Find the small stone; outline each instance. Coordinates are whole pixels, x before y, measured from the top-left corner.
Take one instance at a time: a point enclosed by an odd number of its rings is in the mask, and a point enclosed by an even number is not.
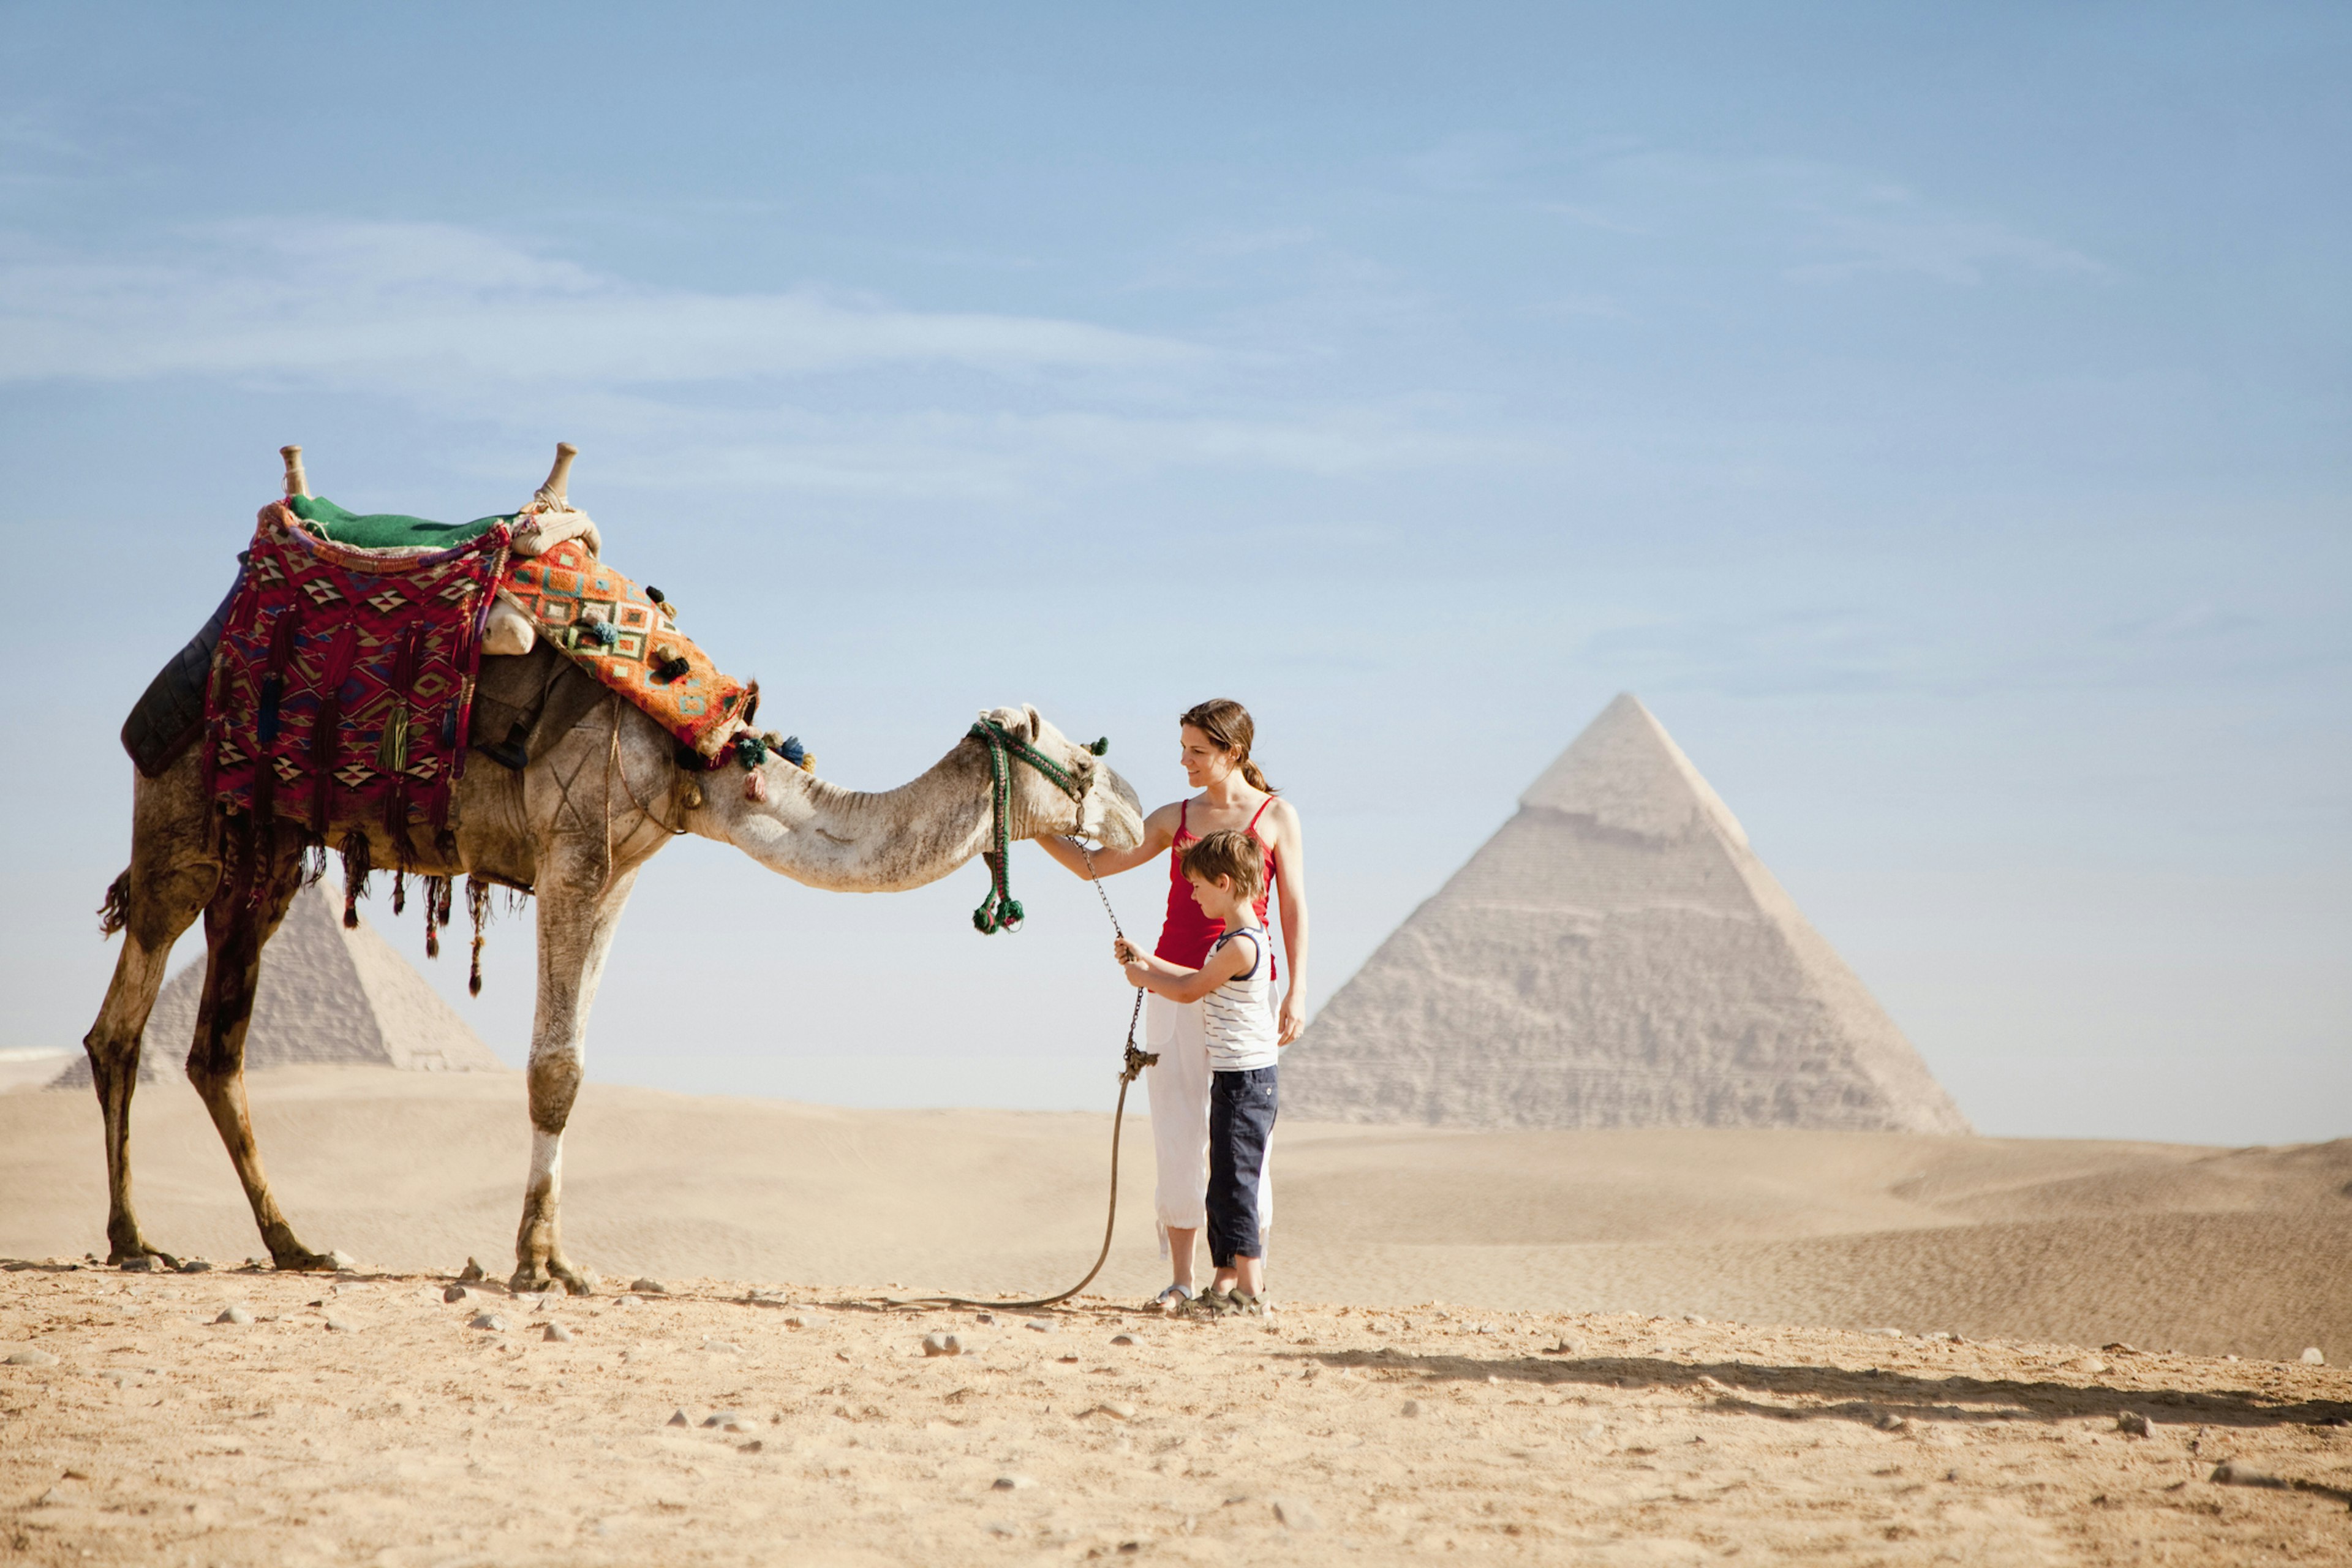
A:
[[[1275,1517],[1286,1527],[1296,1531],[1313,1531],[1321,1529],[1321,1522],[1310,1507],[1301,1500],[1278,1496],[1270,1500]]]
[[[624,1294],[615,1299],[615,1306],[625,1309],[634,1309],[643,1306],[642,1297],[633,1294]]]
[[[1880,1413],[1874,1424],[1878,1430],[1889,1433],[1898,1433],[1907,1430],[1909,1424],[1906,1418],[1889,1412]]]
[[[251,1324],[255,1318],[249,1309],[240,1304],[231,1304],[224,1309],[213,1321],[218,1324]]]
[[[762,1451],[764,1447],[763,1440],[756,1438],[738,1446],[740,1451],[747,1453],[757,1453]]]
[[[52,1486],[34,1500],[34,1506],[40,1507],[58,1506],[68,1500],[64,1493],[57,1486]]]
[[[206,1260],[199,1258],[184,1259],[180,1265],[179,1273],[193,1274],[214,1271],[215,1265]]]
[[[347,1319],[337,1315],[330,1314],[325,1319],[326,1327],[330,1332],[354,1333],[360,1331],[357,1324]]]
[[[795,1330],[804,1329],[806,1325],[806,1321],[804,1317],[796,1314],[788,1316],[782,1320],[783,1326],[789,1329]]]
[[[351,1272],[358,1268],[357,1260],[341,1249],[333,1249],[328,1256],[329,1264],[338,1272]]]
[[[2085,1355],[2065,1363],[2065,1370],[2085,1374],[2094,1375],[2104,1373],[2108,1370],[2107,1363],[2097,1357]]]
[[[1122,1401],[1110,1401],[1103,1404],[1100,1408],[1104,1413],[1122,1421],[1133,1421],[1138,1414],[1138,1407],[1133,1404]]]
[[[2307,1347],[2301,1352],[2300,1361],[2303,1364],[2318,1365],[2326,1365],[2326,1359],[2322,1350],[2318,1347]]]
[[[503,1317],[485,1310],[477,1314],[469,1322],[469,1327],[486,1331],[503,1332],[509,1326]]]
[[[1048,1334],[1060,1332],[1060,1325],[1057,1321],[1047,1319],[1034,1319],[1027,1321],[1024,1326],[1030,1331]]]
[[[1112,1345],[1124,1347],[1132,1346],[1138,1342],[1132,1335],[1122,1333],[1112,1337],[1108,1342]]]
[[[1414,1399],[1405,1399],[1400,1408],[1400,1415],[1409,1417],[1418,1416],[1421,1413],[1422,1406],[1419,1401]]]
[[[2152,1436],[2151,1425],[2147,1417],[2140,1413],[2127,1410],[2119,1414],[2116,1422],[2116,1430],[2134,1436],[2146,1437]]]
[[[934,1332],[924,1336],[920,1345],[925,1357],[950,1357],[960,1355],[962,1349],[960,1338],[953,1334]]]
[[[1704,1324],[1708,1321],[1702,1316],[1695,1313],[1686,1313],[1682,1316],[1685,1322],[1694,1324]]]
[[[568,1343],[573,1342],[573,1334],[564,1324],[551,1321],[545,1325],[542,1334],[542,1341],[549,1342]]]
[[[975,1322],[983,1325],[993,1325],[995,1321],[993,1314],[985,1311],[975,1313]]]
[[[1898,1328],[1890,1327],[1869,1331],[1874,1337],[1886,1337],[1899,1340],[1906,1337],[1905,1331]]]
[[[702,1352],[710,1353],[731,1354],[741,1354],[741,1347],[725,1340],[714,1337],[706,1337],[701,1345]]]
[[[1000,1475],[992,1484],[992,1489],[1003,1491],[1013,1491],[1034,1489],[1038,1484],[1034,1478],[1019,1474]]]
[[[12,1353],[6,1357],[5,1364],[20,1366],[44,1367],[58,1365],[58,1358],[48,1352],[36,1348],[28,1348]]]
[[[676,1427],[691,1427],[694,1424],[683,1407],[674,1410],[673,1415],[667,1421],[666,1426]]]
[[[160,1270],[159,1260],[150,1256],[139,1256],[125,1259],[119,1267],[122,1271],[140,1272],[148,1272]]]
[[[469,1283],[484,1280],[487,1277],[486,1272],[477,1259],[469,1256],[464,1269],[458,1274],[457,1279],[460,1282]]]
[[[642,1277],[634,1280],[630,1288],[634,1291],[646,1295],[663,1295],[667,1293],[665,1286],[660,1282],[650,1278]]]
[[[754,1417],[740,1413],[730,1413],[727,1417],[719,1424],[722,1431],[736,1434],[748,1434],[759,1430]]]
[[[2236,1459],[2224,1460],[2214,1469],[2210,1479],[2213,1484],[2286,1489],[2291,1484],[2275,1476]]]
[[[453,1303],[466,1301],[473,1293],[461,1284],[451,1284],[445,1288],[442,1298],[445,1302]]]

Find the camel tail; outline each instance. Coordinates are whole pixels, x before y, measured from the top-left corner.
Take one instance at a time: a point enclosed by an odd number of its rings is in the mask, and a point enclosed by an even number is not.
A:
[[[123,929],[128,920],[131,872],[127,868],[110,884],[102,902],[97,912],[100,918],[100,929],[103,937],[110,938]]]

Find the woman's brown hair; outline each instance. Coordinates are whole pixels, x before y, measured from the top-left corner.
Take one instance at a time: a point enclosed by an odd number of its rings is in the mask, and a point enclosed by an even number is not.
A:
[[[1277,793],[1249,755],[1254,735],[1254,723],[1246,709],[1237,701],[1218,698],[1196,705],[1180,716],[1180,725],[1195,729],[1219,749],[1234,756],[1246,781],[1255,788],[1268,794]]]

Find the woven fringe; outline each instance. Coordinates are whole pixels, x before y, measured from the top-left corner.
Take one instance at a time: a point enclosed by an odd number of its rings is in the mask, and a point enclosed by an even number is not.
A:
[[[469,994],[479,995],[482,987],[481,959],[484,943],[483,930],[491,916],[490,897],[491,885],[479,878],[469,876],[467,882],[466,899],[472,927],[472,938],[468,985]]]
[[[364,833],[355,829],[346,832],[340,846],[345,885],[345,904],[342,920],[345,930],[356,929],[359,923],[355,902],[368,894],[367,880],[372,874],[370,841]]]

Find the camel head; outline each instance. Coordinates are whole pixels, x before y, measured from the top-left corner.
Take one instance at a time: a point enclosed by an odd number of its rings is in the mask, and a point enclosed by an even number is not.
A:
[[[1027,742],[1085,786],[1083,802],[1076,802],[1032,766],[1014,760],[1011,771],[1013,836],[1025,838],[1060,833],[1092,839],[1106,847],[1128,848],[1141,841],[1142,816],[1139,800],[1132,787],[1087,746],[1071,742],[1029,705],[986,710],[979,717],[1000,727],[1007,735]]]

